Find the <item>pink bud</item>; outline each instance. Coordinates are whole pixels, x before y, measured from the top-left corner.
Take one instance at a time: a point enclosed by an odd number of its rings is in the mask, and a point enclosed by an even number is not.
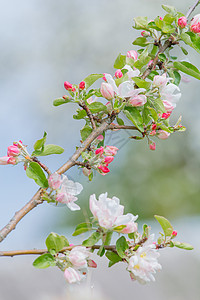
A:
[[[48,180],[49,186],[51,188],[56,190],[57,188],[58,190],[62,182],[61,177],[61,175],[55,172],[56,173],[51,174]]]
[[[11,164],[15,165],[17,163],[17,159],[15,157],[11,156],[3,156],[5,157],[0,157],[0,165],[4,165]]]
[[[106,156],[104,160],[104,163],[109,164],[114,160],[114,157],[112,156]]]
[[[139,107],[144,105],[147,101],[147,97],[144,95],[139,95],[135,96],[129,100],[130,104],[135,107]]]
[[[123,76],[123,74],[119,68],[115,73],[115,77],[118,78],[124,77]]]
[[[99,135],[97,138],[97,140],[101,141],[105,140],[104,139],[103,135]]]
[[[163,100],[163,104],[165,108],[166,112],[171,114],[171,113],[174,109],[174,107],[169,101],[165,100]]]
[[[89,259],[88,262],[88,267],[97,268],[97,265],[93,260]]]
[[[200,31],[200,14],[196,14],[198,15],[195,15],[190,24],[190,30],[195,33],[199,33]]]
[[[158,18],[161,20],[163,20],[163,18],[161,17]]]
[[[62,96],[63,99],[67,99],[70,98],[66,95]]]
[[[150,35],[151,34],[147,31],[142,31],[141,34],[143,37],[149,37]]]
[[[152,124],[152,130],[155,130],[157,126],[156,124]]]
[[[20,154],[20,150],[19,150],[18,146],[14,145],[13,146],[9,146],[7,150],[7,155],[10,156],[18,156]]]
[[[72,92],[75,92],[76,91],[75,87],[72,87]]]
[[[187,18],[184,16],[183,16],[179,18],[178,21],[178,26],[182,28],[185,28],[187,25]]]
[[[177,231],[174,230],[172,233],[173,236],[177,236]]]
[[[67,81],[65,81],[64,84],[65,89],[67,90],[71,90],[73,88],[72,84]]]
[[[156,130],[154,130],[150,132],[151,137],[152,136],[155,136],[156,134]]]
[[[166,139],[170,136],[170,133],[163,130],[159,130],[158,133],[158,138],[165,140]]]
[[[129,58],[134,59],[132,60],[137,60],[138,56],[137,52],[135,50],[132,50],[128,51],[126,56]]]
[[[107,156],[111,155],[115,156],[116,155],[118,150],[119,150],[117,147],[113,146],[106,146],[105,151],[105,155],[109,155]]]
[[[106,77],[105,77],[107,73],[103,73],[104,76],[102,78],[106,83],[107,81]]]
[[[83,80],[81,83],[80,81],[79,88],[80,89],[82,90],[85,89],[85,82]]]
[[[112,86],[110,85],[112,84],[106,83],[103,82],[101,85],[100,91],[102,95],[102,96],[108,100],[110,100],[114,98],[114,91]]]
[[[81,278],[79,272],[74,269],[70,267],[68,268],[66,268],[64,272],[64,276],[67,281],[67,282],[71,283],[75,283],[81,281]]]
[[[170,117],[171,113],[163,113],[161,117],[163,118],[161,119],[168,119]]]
[[[149,144],[149,149],[151,150],[155,150],[156,149],[156,145],[154,141],[153,143]]]
[[[82,169],[84,175],[88,177],[91,173],[91,169],[89,169],[85,167]]]
[[[95,154],[96,155],[102,155],[104,151],[104,147],[100,146],[102,147],[96,149]]]
[[[100,165],[100,166],[97,167],[105,174],[110,172],[110,169],[109,171],[108,167]]]

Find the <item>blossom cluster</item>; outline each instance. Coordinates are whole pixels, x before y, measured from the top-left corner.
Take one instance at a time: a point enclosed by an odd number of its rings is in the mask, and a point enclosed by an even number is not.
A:
[[[9,146],[7,149],[7,156],[0,157],[0,165],[6,165],[10,164],[15,165],[19,162],[23,160],[24,159],[19,158],[20,154],[21,155],[25,158],[30,156],[29,155],[27,151],[25,146],[23,145],[22,141],[17,141],[19,142],[14,142],[13,145]]]

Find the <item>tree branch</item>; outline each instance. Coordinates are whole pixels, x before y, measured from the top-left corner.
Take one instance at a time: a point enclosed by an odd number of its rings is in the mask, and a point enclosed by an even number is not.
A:
[[[194,4],[188,11],[186,15],[185,15],[187,19],[188,19],[191,14],[195,9],[198,5],[199,4],[199,0],[197,0]]]
[[[86,104],[80,104],[79,102],[79,106],[81,106],[86,112],[89,118],[93,129],[95,130],[96,128],[96,126],[93,115],[90,110]]]
[[[111,124],[110,124],[108,129],[112,130],[115,129],[120,129],[118,130],[123,129],[137,130],[139,129],[135,126],[123,125]]]

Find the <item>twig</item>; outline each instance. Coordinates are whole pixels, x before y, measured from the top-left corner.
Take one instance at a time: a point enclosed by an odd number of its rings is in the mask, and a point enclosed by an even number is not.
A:
[[[188,19],[191,14],[195,9],[199,3],[199,0],[197,0],[194,4],[188,11],[186,15],[185,15],[187,19]]]
[[[93,129],[95,130],[96,128],[96,126],[93,115],[90,110],[86,104],[80,104],[79,102],[79,106],[81,106],[86,112],[89,118]]]
[[[37,162],[44,170],[50,177],[51,173],[51,172],[47,166],[39,161],[37,157],[32,157],[32,161]]]

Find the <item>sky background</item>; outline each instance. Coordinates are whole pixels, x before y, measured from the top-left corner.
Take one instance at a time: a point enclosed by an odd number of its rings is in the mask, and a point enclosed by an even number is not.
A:
[[[48,133],[47,142],[57,144],[66,149],[63,155],[44,158],[43,162],[53,171],[65,162],[79,144],[80,136],[79,131],[84,123],[73,119],[76,107],[70,104],[54,108],[52,104],[54,99],[65,94],[63,84],[65,80],[77,84],[90,73],[113,73],[113,63],[118,54],[133,49],[132,42],[140,32],[132,30],[133,18],[137,16],[146,16],[150,19],[164,15],[161,4],[175,5],[178,10],[185,13],[193,1],[173,1],[143,0],[139,1],[131,0],[94,0],[68,0],[52,1],[26,0],[14,1],[1,1],[0,22],[0,97],[1,101],[0,118],[0,156],[6,155],[7,148],[14,141],[21,139],[31,153],[34,142],[42,137],[44,130]],[[197,299],[198,285],[195,278],[199,277],[199,232],[200,194],[199,181],[200,177],[199,90],[199,80],[191,79],[190,83],[181,83],[182,97],[173,115],[174,122],[181,114],[187,129],[186,133],[174,134],[169,140],[158,142],[156,152],[149,152],[147,142],[136,142],[128,139],[131,133],[127,131],[120,137],[118,132],[108,135],[108,141],[121,149],[111,167],[111,173],[104,178],[97,174],[94,179],[94,183],[89,183],[77,169],[71,169],[68,175],[84,184],[84,191],[80,199],[87,209],[89,195],[93,193],[99,194],[108,190],[110,196],[117,195],[123,204],[127,203],[126,210],[134,214],[139,214],[141,219],[139,226],[143,224],[143,219],[150,220],[154,232],[159,230],[152,218],[155,213],[164,215],[172,220],[178,230],[180,239],[194,244],[196,250],[185,254],[169,248],[163,262],[168,271],[163,270],[164,275],[158,274],[157,278],[161,277],[156,285],[144,289],[144,293],[152,292],[152,299],[156,299],[162,291],[167,275],[170,277],[173,272],[178,275],[170,281],[172,294],[165,292],[167,299],[178,300],[190,295],[182,276],[179,285],[179,291],[174,293],[178,280],[177,276],[185,272],[181,271],[182,259],[189,269],[191,261],[192,267],[190,271],[193,287],[193,299]],[[35,209],[18,224],[16,228],[0,246],[0,250],[35,248],[43,248],[45,239],[52,230],[66,235],[73,231],[72,226],[81,215],[71,215],[66,208],[43,204]],[[26,177],[22,165],[16,166],[1,166],[0,171],[1,198],[0,207],[0,227],[3,227],[14,214],[18,210],[30,199],[37,189],[35,182]],[[23,299],[23,288],[24,278],[20,280],[10,276],[13,264],[19,271],[22,263],[26,275],[32,278],[29,272],[37,272],[33,280],[37,282],[38,270],[30,271],[32,258],[9,259],[1,258],[0,275],[7,274]],[[188,60],[200,69],[200,59],[196,52],[192,51],[188,58],[181,54],[181,59]],[[111,288],[105,288],[110,298],[121,299],[115,290],[116,286],[111,274]],[[4,299],[11,300],[13,295],[9,294],[9,289],[1,280],[0,287],[5,292]],[[126,289],[141,294],[143,290],[132,282]],[[102,284],[100,274],[95,280]],[[120,280],[120,270],[118,271],[116,280]],[[54,276],[51,270],[45,276]],[[55,275],[62,277],[59,271]],[[198,7],[196,13],[200,12]]]

